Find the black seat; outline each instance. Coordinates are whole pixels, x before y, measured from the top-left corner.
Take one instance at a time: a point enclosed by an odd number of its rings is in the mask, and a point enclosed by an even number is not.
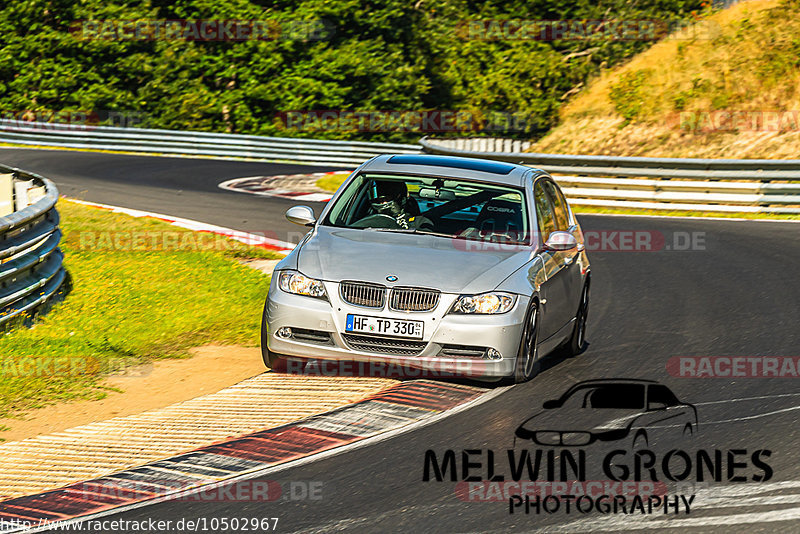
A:
[[[494,199],[489,201],[484,205],[475,222],[475,226],[479,232],[481,237],[503,236],[507,236],[513,240],[521,239],[524,226],[522,210],[520,204],[505,200]]]
[[[418,201],[413,197],[409,195],[406,202],[406,210],[409,215],[413,216],[417,216],[421,214],[421,210],[420,210]]]

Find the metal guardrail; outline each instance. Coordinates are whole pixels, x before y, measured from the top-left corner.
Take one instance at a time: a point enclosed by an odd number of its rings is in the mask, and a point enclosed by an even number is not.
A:
[[[424,138],[419,141],[425,153],[484,158],[517,163],[540,168],[554,175],[572,204],[608,207],[725,212],[800,214],[800,160],[750,160],[661,158],[562,155],[518,152],[500,152],[479,150],[487,144],[481,139],[449,139],[443,140]]]
[[[241,158],[334,166],[354,168],[375,155],[386,153],[429,153],[478,157],[513,162],[541,168],[555,175],[572,203],[596,206],[722,212],[800,213],[800,160],[758,160],[702,159],[591,156],[527,153],[530,144],[524,141],[491,138],[421,139],[419,145],[268,137],[233,134],[27,122],[2,119],[0,123],[0,142],[31,145],[118,151]]]
[[[52,182],[38,175],[0,164],[0,174],[12,174],[16,180],[32,180],[36,185],[44,187],[44,195],[31,205],[0,218],[0,326],[31,311],[56,296],[67,276],[62,264],[63,255],[58,246],[61,236],[59,228],[59,217],[55,207],[59,192]]]
[[[479,137],[481,138],[447,138],[431,140],[425,139],[429,142],[433,141],[439,147],[478,152],[525,152],[532,146],[532,142],[513,139],[503,138]]]
[[[419,153],[421,148],[417,145],[348,141],[266,137],[261,136],[204,132],[130,128],[19,121],[2,119],[0,123],[0,142],[28,145],[149,153],[241,158],[311,164],[331,165],[354,168],[373,156],[385,153]]]

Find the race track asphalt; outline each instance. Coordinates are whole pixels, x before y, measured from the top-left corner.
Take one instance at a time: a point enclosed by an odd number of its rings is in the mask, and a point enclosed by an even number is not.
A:
[[[652,251],[591,250],[592,286],[587,352],[573,358],[548,358],[536,379],[511,388],[486,403],[393,438],[260,477],[299,489],[296,497],[269,502],[218,500],[213,502],[169,501],[114,514],[112,520],[279,517],[277,532],[510,532],[525,531],[582,532],[650,530],[706,532],[787,532],[800,530],[800,464],[799,441],[800,378],[681,378],[667,371],[669,358],[690,356],[799,357],[800,325],[800,223],[700,220],[579,215],[586,232],[647,232],[652,236],[663,236],[670,247]],[[593,378],[630,378],[656,380],[670,387],[680,399],[698,407],[699,432],[693,441],[679,434],[665,436],[653,448],[659,459],[670,449],[687,450],[693,458],[697,450],[722,451],[721,480],[698,483],[696,464],[686,481],[696,483],[682,494],[697,494],[690,515],[566,513],[563,506],[555,513],[509,513],[509,502],[467,502],[456,497],[455,482],[422,481],[427,449],[441,458],[447,450],[455,450],[460,479],[461,452],[467,450],[495,451],[499,472],[509,475],[505,451],[513,447],[516,426],[539,410],[543,401],[560,396],[572,384]],[[54,180],[63,194],[92,201],[164,213],[249,231],[275,230],[281,237],[297,230],[283,220],[283,212],[292,202],[218,190],[216,183],[239,176],[329,170],[302,166],[54,151],[3,149],[0,162],[38,172]],[[606,450],[586,448],[587,480],[606,480],[601,464]],[[770,481],[752,478],[762,472],[749,457],[757,450],[769,450]],[[731,476],[744,475],[746,482],[728,481],[728,451],[746,466],[732,466]],[[675,250],[693,234],[697,246],[689,250]],[[314,499],[301,495],[308,485],[322,488]],[[624,461],[633,466],[633,453],[627,452]]]
[[[285,220],[284,211],[296,203],[287,199],[273,198],[266,202],[263,198],[219,189],[218,184],[227,179],[250,176],[321,172],[335,169],[311,166],[202,159],[141,156],[56,150],[12,149],[0,149],[0,163],[39,173],[55,181],[60,194],[77,199],[170,215],[250,232],[262,232],[280,240],[296,242],[303,233],[301,228]]]

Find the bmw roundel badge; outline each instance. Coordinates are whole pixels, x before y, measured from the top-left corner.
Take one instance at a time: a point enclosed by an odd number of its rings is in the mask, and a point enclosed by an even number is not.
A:
[[[398,279],[398,277],[394,275],[390,275],[386,277],[386,280],[390,282],[396,282]]]

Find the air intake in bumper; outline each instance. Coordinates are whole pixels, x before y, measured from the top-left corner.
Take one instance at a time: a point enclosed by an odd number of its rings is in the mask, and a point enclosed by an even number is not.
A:
[[[485,358],[488,350],[486,347],[482,347],[450,344],[443,345],[438,355],[439,357],[454,358]]]
[[[366,352],[371,352],[379,354],[405,356],[415,356],[420,354],[426,346],[428,342],[380,337],[364,336],[349,334],[343,334],[342,337],[349,347],[355,350]]]

